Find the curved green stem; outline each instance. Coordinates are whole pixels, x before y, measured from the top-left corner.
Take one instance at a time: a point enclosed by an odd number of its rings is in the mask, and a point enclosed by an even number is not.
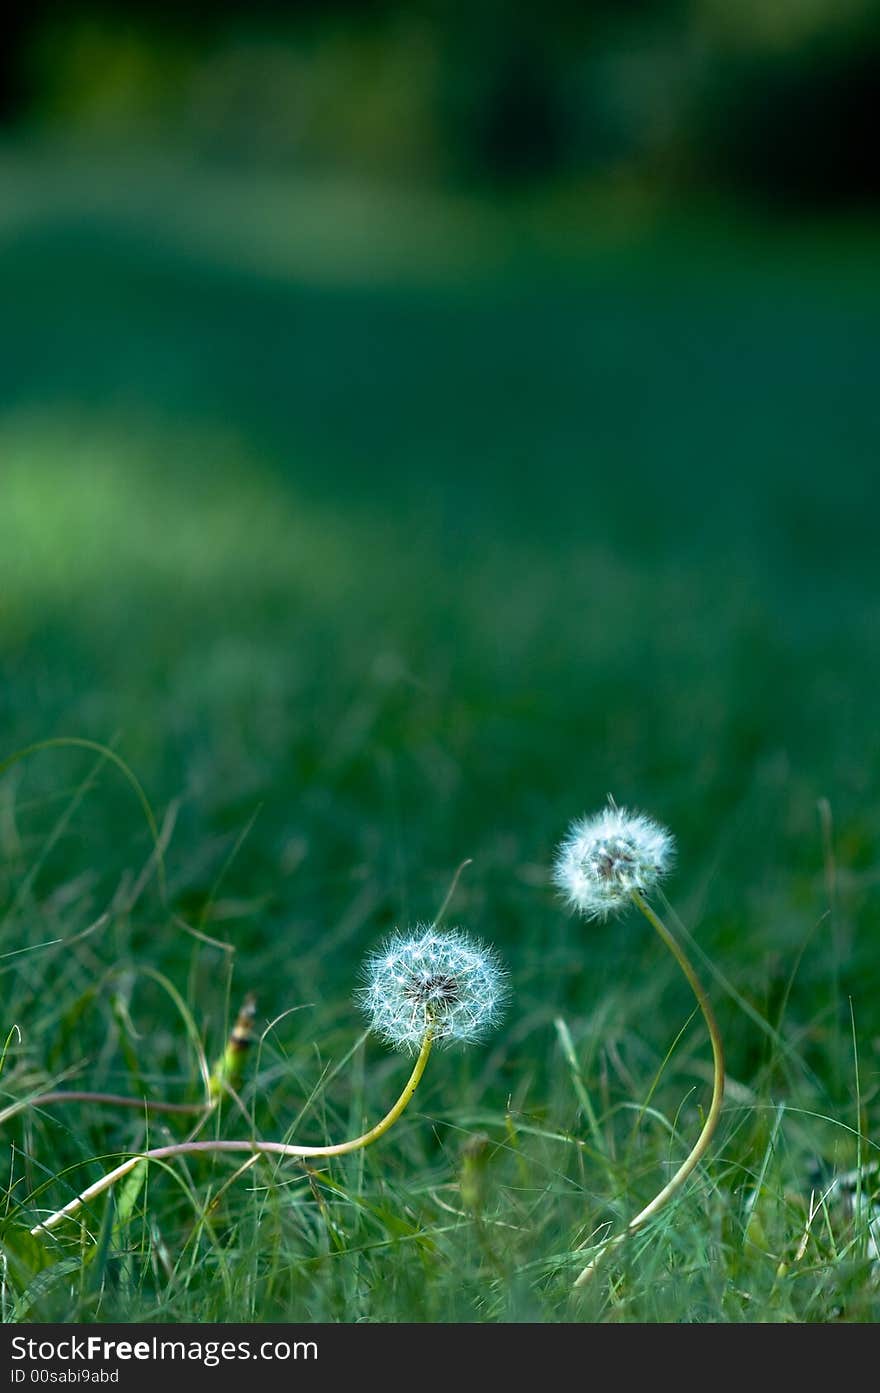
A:
[[[317,1158],[343,1155],[365,1147],[383,1136],[400,1117],[410,1102],[426,1068],[433,1041],[430,1030],[425,1036],[413,1070],[398,1100],[381,1121],[359,1137],[335,1145],[315,1146],[298,1146],[286,1143],[239,1140],[225,1140],[187,1141],[154,1148],[130,1157],[30,1231],[34,1235],[50,1230],[64,1219],[107,1190],[142,1161],[163,1160],[190,1154],[227,1152],[274,1155],[293,1158]]]
[[[671,1196],[679,1190],[701,1160],[708,1148],[717,1125],[722,1105],[725,1078],[723,1048],[719,1028],[707,995],[692,965],[679,944],[665,924],[637,890],[633,890],[632,895],[634,902],[652,925],[677,962],[693,991],[707,1026],[713,1053],[713,1091],[710,1107],[697,1141],[686,1159],[667,1183],[649,1203],[630,1220],[625,1230],[603,1244],[596,1255],[579,1275],[574,1284],[576,1288],[587,1282],[601,1259],[610,1249],[616,1247],[661,1209]]]

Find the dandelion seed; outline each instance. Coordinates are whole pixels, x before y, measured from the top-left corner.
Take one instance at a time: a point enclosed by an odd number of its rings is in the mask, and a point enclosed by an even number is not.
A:
[[[571,826],[558,851],[553,871],[553,879],[571,906],[589,919],[603,919],[632,901],[633,892],[646,893],[670,869],[674,853],[674,840],[671,833],[647,816],[610,805],[599,813],[576,820]]]
[[[459,930],[439,931],[421,924],[408,934],[397,932],[366,960],[363,985],[356,994],[356,1000],[369,1019],[371,1028],[391,1046],[412,1052],[419,1049],[429,1031],[435,1044],[470,1043],[479,1040],[497,1023],[507,996],[505,975],[493,950]]]

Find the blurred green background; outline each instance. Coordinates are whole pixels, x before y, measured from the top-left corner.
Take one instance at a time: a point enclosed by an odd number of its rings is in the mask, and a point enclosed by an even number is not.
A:
[[[112,4],[79,0],[39,0],[12,8],[0,71],[0,101],[8,122],[89,143],[158,142],[226,164],[318,171],[344,169],[372,177],[512,186],[558,179],[596,180],[658,189],[722,188],[759,195],[776,205],[872,202],[878,193],[878,174],[867,135],[880,57],[880,18],[870,0],[743,0],[734,7],[721,0],[554,0],[539,9],[498,0],[476,0],[463,7],[436,0],[256,0],[245,7],[226,0]]]
[[[0,699],[4,753],[56,734],[112,742],[174,825],[167,851],[171,910],[236,949],[234,991],[257,988],[262,1015],[316,1001],[345,1040],[355,963],[388,927],[433,916],[461,859],[471,857],[452,915],[497,943],[514,972],[515,1017],[482,1082],[500,1102],[531,1072],[560,1008],[586,1021],[602,1002],[659,1049],[689,998],[644,932],[581,927],[562,914],[547,883],[550,856],[568,821],[614,795],[672,826],[681,847],[671,898],[744,1001],[788,1032],[805,1067],[778,1087],[809,1087],[833,1114],[853,1107],[849,996],[862,1043],[862,1101],[869,1114],[877,1092],[878,671],[878,174],[865,123],[880,64],[880,21],[864,2],[553,4],[532,12],[488,0],[467,6],[376,4],[22,6],[3,50],[0,234]],[[136,800],[115,771],[82,751],[53,749],[16,765],[0,783],[0,873],[7,953],[82,931],[135,881],[151,845]],[[92,978],[123,953],[161,964],[220,1043],[225,1022],[217,956],[171,925],[154,893],[65,962],[25,953],[4,966],[26,1049],[62,1068],[104,1028],[85,1024],[72,1045],[46,986]],[[766,1034],[721,995],[733,1076],[753,1083],[770,1049]],[[671,1004],[664,1024],[638,1004],[661,981]]]
[[[857,98],[879,36],[874,9],[856,4],[728,7],[705,3],[551,7],[538,18],[501,5],[253,7],[28,7],[4,55],[2,433],[3,725],[6,750],[55,733],[116,740],[159,804],[183,798],[180,891],[196,901],[217,849],[261,806],[234,875],[261,906],[234,927],[284,964],[301,939],[313,944],[370,884],[364,927],[431,914],[453,865],[470,854],[479,928],[514,945],[521,916],[535,914],[550,848],[569,817],[613,795],[643,805],[674,827],[683,841],[680,889],[737,918],[750,894],[780,893],[793,863],[822,867],[816,800],[826,796],[852,843],[846,862],[873,864],[876,827],[876,507],[878,268],[869,155]],[[93,886],[74,905],[86,915],[129,848],[116,821],[91,812],[83,852]],[[763,926],[761,960],[804,931],[800,904]],[[48,780],[77,759],[52,755]]]

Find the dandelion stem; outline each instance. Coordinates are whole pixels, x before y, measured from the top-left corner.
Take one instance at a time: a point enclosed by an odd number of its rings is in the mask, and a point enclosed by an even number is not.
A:
[[[426,1068],[433,1041],[430,1028],[425,1035],[412,1072],[398,1100],[381,1121],[359,1137],[335,1145],[319,1146],[298,1146],[286,1143],[250,1140],[224,1140],[186,1141],[152,1149],[130,1157],[30,1231],[34,1236],[53,1228],[66,1217],[75,1213],[83,1206],[103,1193],[142,1161],[170,1159],[181,1155],[227,1152],[274,1155],[291,1158],[316,1158],[343,1155],[365,1147],[383,1136],[400,1117],[410,1102]]]
[[[712,1046],[714,1066],[712,1099],[708,1113],[697,1141],[686,1159],[667,1183],[651,1201],[629,1221],[626,1229],[606,1242],[579,1275],[574,1284],[577,1289],[588,1281],[601,1259],[610,1249],[619,1245],[632,1233],[642,1227],[679,1190],[706,1153],[717,1125],[722,1104],[725,1078],[723,1048],[719,1029],[708,997],[693,967],[677,940],[638,890],[632,890],[632,900],[652,925],[677,962],[693,991],[707,1026]]]

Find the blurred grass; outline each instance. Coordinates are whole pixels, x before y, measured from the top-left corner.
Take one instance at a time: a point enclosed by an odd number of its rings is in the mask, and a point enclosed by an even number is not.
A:
[[[774,1221],[784,1226],[810,1155],[854,1163],[853,1125],[870,1137],[877,1093],[878,973],[872,939],[878,874],[876,493],[878,272],[870,227],[727,224],[711,216],[376,196],[358,187],[273,183],[153,164],[107,167],[11,149],[3,155],[0,501],[3,753],[55,734],[111,741],[144,783],[167,831],[168,903],[139,881],[151,839],[130,788],[93,753],[52,750],[15,766],[0,784],[5,1025],[22,1029],[6,1063],[9,1094],[77,1068],[82,1087],[115,1086],[197,1087],[197,1067],[173,1008],[145,965],[168,975],[217,1053],[234,999],[253,987],[263,1020],[299,1007],[275,1036],[257,1097],[263,1135],[279,1135],[314,1087],[327,1113],[306,1137],[343,1132],[384,1107],[400,1068],[369,1045],[363,1072],[324,1099],[319,1077],[357,1038],[350,993],[360,956],[392,924],[432,917],[460,860],[472,856],[451,916],[497,943],[513,972],[516,1011],[496,1045],[433,1068],[421,1107],[388,1156],[343,1163],[344,1192],[320,1206],[305,1181],[239,1194],[222,1295],[199,1281],[199,1227],[187,1280],[166,1278],[145,1218],[140,1280],[122,1263],[112,1299],[99,1281],[38,1310],[222,1320],[242,1299],[253,1318],[546,1319],[567,1308],[552,1264],[620,1201],[598,1159],[554,1138],[585,1132],[553,1022],[563,1012],[601,1108],[620,1185],[649,1188],[667,1142],[620,1169],[628,1116],[692,1008],[684,986],[637,924],[585,929],[562,914],[547,886],[547,861],[568,820],[613,795],[669,823],[681,843],[671,898],[735,994],[714,983],[735,1086],[714,1183],[699,1199],[710,1227],[761,1170],[776,1106],[788,1105],[774,1155]],[[708,1260],[671,1288],[661,1270],[675,1233],[642,1258],[644,1280],[616,1318],[748,1318],[749,1299],[804,1318],[865,1317],[865,1287],[835,1289],[822,1269],[806,1306],[786,1305],[765,1264],[739,1307]],[[52,1168],[132,1144],[134,1122],[68,1112],[22,1124],[28,1192]],[[491,1194],[518,1235],[501,1257],[480,1228],[434,1203],[455,1180],[459,1142],[486,1129],[496,1150]],[[687,1093],[707,1051],[692,1026],[654,1103],[691,1135],[697,1113]],[[180,1191],[157,1172],[162,1230],[185,1231]],[[862,1123],[855,1117],[849,998],[860,1042]],[[286,1296],[292,1253],[329,1245]],[[395,1261],[372,1267],[374,1243],[392,1244]],[[830,805],[830,840],[823,844],[820,799]],[[197,942],[180,921],[229,946]]]

